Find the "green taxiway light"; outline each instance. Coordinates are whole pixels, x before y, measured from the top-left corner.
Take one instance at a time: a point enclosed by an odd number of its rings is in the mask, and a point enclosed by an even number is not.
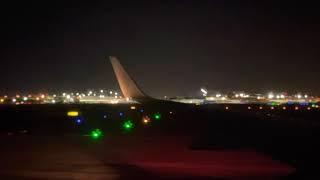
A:
[[[134,128],[134,125],[131,120],[126,120],[123,124],[123,128],[126,130],[130,130]]]
[[[96,129],[92,131],[91,132],[91,136],[92,138],[97,139],[101,137],[102,135],[102,131],[100,129]]]
[[[161,114],[159,113],[155,113],[153,117],[155,118],[153,119],[160,120],[161,118]]]

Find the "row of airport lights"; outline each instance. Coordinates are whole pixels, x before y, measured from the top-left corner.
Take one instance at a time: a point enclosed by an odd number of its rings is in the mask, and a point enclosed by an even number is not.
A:
[[[135,122],[129,117],[125,118],[123,112],[120,112],[119,115],[122,118],[124,118],[122,123],[121,126],[121,127],[124,131],[125,132],[130,132],[134,129],[135,125]],[[149,125],[152,121],[153,120],[159,121],[162,117],[161,113],[157,112],[155,113],[153,113],[152,116],[144,115],[142,118],[142,124],[147,125]],[[67,116],[76,118],[75,119],[75,123],[78,125],[80,125],[83,123],[83,119],[80,117],[80,113],[77,111],[68,111],[67,114]],[[99,128],[95,128],[90,132],[90,136],[94,139],[97,139],[103,136],[103,132]],[[131,110],[135,110],[137,109],[135,106],[131,106],[130,108]],[[145,111],[142,109],[138,110],[142,113]],[[104,115],[104,118],[108,117],[106,116],[108,115]],[[172,114],[174,113],[170,111],[169,113]]]
[[[309,106],[305,109],[310,110],[313,108],[314,109],[319,109],[319,105],[313,104],[311,107]],[[299,109],[303,110],[303,108],[298,107],[300,106],[296,106],[295,105],[294,110],[299,110]],[[266,109],[274,110],[277,109],[273,106],[270,106],[270,108],[265,108]],[[283,107],[281,109],[283,110],[287,110],[289,108],[285,106],[281,106]],[[259,110],[263,110],[264,108],[264,107],[263,106],[259,106],[258,108]],[[248,110],[252,110],[254,108],[250,106],[247,107]],[[230,110],[230,107],[229,106],[225,106],[226,111],[227,110]]]
[[[202,94],[203,97],[207,97],[209,98],[206,99],[211,100],[211,99],[214,100],[216,98],[220,98],[222,100],[227,100],[225,99],[229,96],[226,95],[222,95],[221,93],[214,94],[216,95],[214,97],[208,97],[208,93],[208,92],[205,88],[201,88],[200,90]],[[267,99],[284,99],[289,97],[283,93],[277,94],[275,94],[271,92],[267,94]],[[233,95],[235,96],[233,97],[238,98],[249,98],[252,97],[248,94],[244,93],[237,93]],[[305,95],[299,93],[299,94],[294,95],[295,98],[300,99],[307,99],[310,97],[306,94],[303,94]],[[266,99],[266,97],[264,96],[259,95],[255,97],[259,100]]]

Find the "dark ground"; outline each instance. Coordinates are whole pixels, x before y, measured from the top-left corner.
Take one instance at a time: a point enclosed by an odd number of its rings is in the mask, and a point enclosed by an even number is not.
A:
[[[284,111],[281,106],[272,110],[266,105],[263,110],[259,110],[258,105],[251,105],[252,109],[248,110],[246,105],[228,105],[230,110],[225,110],[225,105],[212,105],[189,107],[185,109],[150,109],[146,108],[140,113],[141,107],[131,111],[127,105],[28,105],[24,106],[0,106],[1,129],[0,144],[0,173],[1,179],[146,179],[188,178],[195,179],[203,178],[224,179],[293,179],[314,178],[318,177],[319,147],[319,124],[320,109],[307,110],[305,106],[295,111],[293,106]],[[152,114],[159,111],[162,116],[160,121],[153,120],[151,124],[146,126],[141,124],[141,116]],[[126,132],[120,127],[125,118],[131,118],[135,124],[135,128],[131,132]],[[82,124],[77,126],[74,118],[67,117],[66,112],[70,110],[77,110],[81,112]],[[93,128],[100,128],[104,133],[104,137],[100,139],[92,139],[88,134]],[[118,116],[120,112],[124,113],[123,117]]]

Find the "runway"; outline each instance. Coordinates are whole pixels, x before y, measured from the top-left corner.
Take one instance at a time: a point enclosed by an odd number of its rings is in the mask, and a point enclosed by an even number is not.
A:
[[[226,151],[193,151],[185,148],[184,144],[187,140],[174,138],[162,137],[141,139],[140,137],[108,137],[102,140],[93,140],[88,137],[80,136],[48,136],[44,137],[31,135],[12,135],[8,136],[1,136],[1,154],[0,177],[7,179],[133,179],[169,179],[184,178],[197,179],[201,178],[208,179],[214,178],[233,179],[251,178],[256,179],[280,178],[294,172],[294,168],[274,160],[270,157],[266,155],[258,153],[252,150]]]

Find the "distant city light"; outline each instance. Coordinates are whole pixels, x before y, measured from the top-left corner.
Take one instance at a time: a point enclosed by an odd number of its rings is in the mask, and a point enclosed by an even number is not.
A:
[[[304,98],[308,98],[308,95],[304,95]]]
[[[23,97],[23,100],[26,101],[28,100],[28,97]]]
[[[16,103],[14,102],[18,101],[14,98],[12,100],[12,102]]]
[[[131,106],[130,108],[131,110],[135,110],[137,108],[135,106]]]
[[[285,97],[282,93],[280,96],[281,99],[284,99]]]
[[[105,90],[100,90],[101,93],[105,92],[103,91]]]
[[[43,95],[42,93],[41,98],[44,99],[45,97],[44,93]]]
[[[299,99],[303,98],[302,97],[302,95],[298,94],[297,97]]]
[[[114,93],[111,91],[108,93],[112,95]]]
[[[56,101],[54,99],[50,102],[55,103],[56,103]]]
[[[284,107],[281,109],[286,110],[286,107]]]
[[[224,108],[227,110],[229,110],[229,107],[227,106]]]

